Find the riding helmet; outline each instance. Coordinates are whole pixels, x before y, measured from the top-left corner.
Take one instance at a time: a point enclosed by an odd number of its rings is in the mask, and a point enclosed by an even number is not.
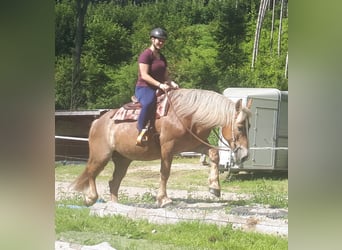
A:
[[[150,37],[153,37],[162,39],[166,40],[167,39],[167,35],[166,31],[161,28],[157,28],[153,29],[150,33]]]

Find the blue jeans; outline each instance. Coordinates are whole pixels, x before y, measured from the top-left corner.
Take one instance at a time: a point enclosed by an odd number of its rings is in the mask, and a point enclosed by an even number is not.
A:
[[[155,119],[156,105],[157,99],[155,90],[149,87],[140,86],[136,86],[135,91],[135,95],[142,106],[140,114],[138,118],[138,127],[139,133],[147,124],[149,120],[150,122],[150,126],[154,126]]]

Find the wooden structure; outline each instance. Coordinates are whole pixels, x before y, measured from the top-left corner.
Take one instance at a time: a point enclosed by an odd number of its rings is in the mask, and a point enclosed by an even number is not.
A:
[[[67,163],[83,162],[87,161],[89,152],[88,145],[88,135],[89,131],[92,121],[96,119],[109,110],[103,110],[73,111],[55,111],[55,161],[61,161]]]

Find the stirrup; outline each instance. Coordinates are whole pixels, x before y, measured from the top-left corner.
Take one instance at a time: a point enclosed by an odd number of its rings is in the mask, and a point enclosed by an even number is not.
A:
[[[134,95],[132,96],[131,97],[131,101],[134,103],[138,103],[139,102],[136,96]]]
[[[139,146],[144,146],[144,145],[148,140],[147,134],[146,136],[145,133],[149,130],[145,129],[142,129],[142,130],[138,136],[136,141],[136,145]]]

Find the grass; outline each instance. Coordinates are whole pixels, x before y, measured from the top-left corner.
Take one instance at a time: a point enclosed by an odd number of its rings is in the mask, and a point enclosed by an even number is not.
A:
[[[159,188],[160,166],[160,160],[156,160],[154,161],[133,161],[129,167],[126,175],[121,184],[122,186],[149,187],[155,189]],[[172,168],[170,177],[168,183],[168,188],[173,189],[186,189],[191,188],[195,190],[207,190],[208,167],[204,166],[201,170],[179,170],[176,168]],[[71,165],[64,165],[60,163],[55,165],[55,181],[65,181],[70,182],[76,179],[76,177],[85,169],[85,164]],[[114,166],[110,161],[97,178],[97,181],[103,181],[108,182],[112,177]],[[198,158],[191,158],[175,157],[173,161],[173,165],[180,164],[199,164]],[[153,166],[152,170],[136,171],[136,169],[146,166]]]
[[[286,185],[282,186],[278,185],[269,185],[267,184],[271,181],[264,179],[262,179],[256,186],[254,191],[253,192],[254,198],[253,196],[253,201],[256,203],[263,204],[267,204],[272,208],[287,208],[288,206],[288,195],[287,182],[286,180]]]
[[[56,181],[72,181],[85,169],[85,164],[71,164],[65,165],[61,163],[55,163],[55,177]],[[160,160],[155,160],[151,161],[133,161],[130,165],[128,169],[128,174],[131,170],[132,172],[137,168],[147,166],[155,166],[155,171],[159,176],[159,172]],[[114,164],[110,161],[101,173],[99,174],[98,179],[107,181],[111,178],[114,168]],[[194,157],[174,157],[173,165],[181,163],[182,164],[198,164],[199,162],[198,158]],[[139,185],[139,183],[134,183]],[[202,168],[205,169],[205,167]]]
[[[116,249],[137,249],[141,250],[148,249],[232,249],[236,250],[243,249],[288,249],[288,240],[285,238],[257,233],[245,232],[238,230],[233,230],[231,226],[221,226],[201,223],[197,221],[189,222],[183,222],[171,225],[161,225],[149,223],[145,220],[134,220],[120,216],[100,217],[89,215],[89,209],[83,206],[83,197],[80,195],[73,198],[66,198],[56,202],[56,210],[55,223],[56,239],[83,245],[92,245],[107,241]],[[253,194],[251,199],[243,199],[229,202],[230,206],[225,209],[227,213],[233,206],[243,206],[256,203],[270,206],[287,208],[288,183],[287,178],[278,178],[253,175],[234,175],[228,178],[226,172],[220,175],[222,192],[228,192]],[[125,178],[123,179],[122,186],[146,187],[152,189],[158,188],[159,182],[159,161],[141,162],[137,161],[132,163]],[[190,192],[200,190],[207,190],[208,167],[203,166],[203,168],[189,171],[173,167],[168,184],[168,189],[182,189]],[[68,165],[56,164],[55,171],[56,181],[73,181],[83,170],[86,165]],[[134,203],[154,203],[155,199],[150,191],[136,197],[130,197],[120,191],[120,202],[125,204]],[[106,182],[111,178],[114,168],[113,164],[109,163],[103,172],[98,176],[97,180]],[[172,164],[199,164],[198,158],[175,158]]]
[[[239,203],[242,205],[252,204],[254,203],[268,205],[272,208],[288,208],[288,179],[282,179],[284,178],[276,179],[260,177],[259,177],[246,180],[236,179],[232,181],[222,181],[222,190],[233,190],[237,193],[247,193],[252,194],[252,198],[248,201],[244,200]]]
[[[161,225],[149,223],[145,220],[134,220],[120,216],[100,217],[89,215],[89,209],[81,207],[74,209],[69,208],[64,204],[81,204],[79,199],[75,200],[63,200],[56,203],[56,238],[70,242],[87,245],[93,245],[105,241],[109,242],[115,249],[220,249],[251,249],[255,250],[262,249],[275,249],[279,250],[288,248],[288,243],[287,239],[274,236],[255,233],[250,233],[237,230],[233,230],[231,226],[219,226],[211,224],[205,224],[197,221],[191,222],[183,222],[171,225]]]

